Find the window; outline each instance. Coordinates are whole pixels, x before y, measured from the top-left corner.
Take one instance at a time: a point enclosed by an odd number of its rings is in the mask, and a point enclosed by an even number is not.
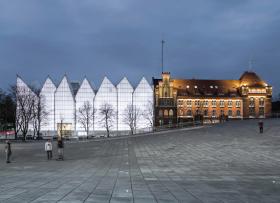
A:
[[[237,117],[240,117],[241,115],[240,109],[239,111],[238,109],[236,113]]]
[[[228,103],[228,107],[232,107],[232,100],[229,100]]]
[[[236,103],[236,107],[239,108],[241,107],[241,101],[237,100]]]
[[[203,106],[206,107],[208,106],[208,100],[204,100],[203,102]]]
[[[169,111],[169,116],[172,117],[173,117],[173,110],[171,108]]]
[[[191,100],[187,100],[187,106],[191,106],[192,105],[192,101]]]
[[[251,97],[249,101],[249,105],[250,107],[254,107],[255,106],[255,102],[254,98]]]
[[[250,116],[254,117],[255,115],[255,108],[253,107],[249,107],[249,116]]]
[[[159,117],[162,117],[163,115],[163,110],[159,110]]]
[[[164,117],[168,117],[168,110],[165,109],[164,112]]]
[[[220,115],[224,115],[224,110],[221,110],[220,113]]]
[[[183,100],[178,100],[178,105],[183,105]]]
[[[224,107],[224,100],[221,100],[220,103],[220,107]]]
[[[264,107],[264,98],[260,98],[259,101],[259,105],[260,107]]]
[[[190,110],[187,111],[187,116],[192,116],[192,111]]]
[[[165,97],[167,97],[167,92],[165,92]]]
[[[204,110],[204,116],[208,116],[208,110]]]
[[[200,105],[200,101],[199,100],[195,100],[195,106],[199,106]]]
[[[180,116],[183,116],[184,113],[182,109],[180,109],[179,112]]]
[[[215,107],[216,107],[216,100],[212,100],[212,106]]]
[[[216,110],[212,110],[212,117],[215,117],[216,115]]]
[[[228,116],[231,117],[232,117],[232,110],[229,110],[228,112]]]
[[[259,116],[263,117],[264,115],[264,107],[259,107]]]
[[[196,113],[196,115],[200,115],[200,112],[197,108]]]

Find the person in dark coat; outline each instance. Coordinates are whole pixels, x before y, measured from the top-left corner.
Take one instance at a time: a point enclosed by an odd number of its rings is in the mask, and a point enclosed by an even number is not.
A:
[[[259,126],[259,132],[262,133],[263,133],[263,128],[264,124],[262,120],[260,120],[258,124]]]
[[[58,159],[56,160],[63,160],[64,158],[64,145],[63,140],[64,139],[60,138],[59,137],[57,145],[58,149]]]
[[[6,156],[6,163],[10,163],[11,154],[12,154],[11,148],[11,144],[8,139],[6,142],[5,150]]]

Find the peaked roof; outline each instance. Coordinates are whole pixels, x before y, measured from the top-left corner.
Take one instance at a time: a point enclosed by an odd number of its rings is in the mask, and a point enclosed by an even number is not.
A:
[[[117,87],[118,89],[120,85],[124,84],[128,84],[130,88],[134,89],[130,82],[129,81],[125,76],[118,84]]]
[[[142,78],[136,87],[135,90],[139,88],[141,85],[145,85],[149,86],[149,87],[151,90],[152,92],[153,90],[151,86],[148,82],[145,77],[142,77]]]
[[[91,89],[93,94],[95,94],[95,92],[91,84],[87,79],[86,77],[85,77],[82,82],[80,86],[79,87],[79,88],[76,93],[75,96],[76,96],[84,85],[87,84],[89,85]]]

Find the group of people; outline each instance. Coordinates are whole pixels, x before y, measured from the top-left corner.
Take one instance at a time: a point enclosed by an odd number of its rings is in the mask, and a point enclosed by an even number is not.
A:
[[[64,143],[61,137],[59,140],[58,138],[57,144],[58,154],[58,158],[55,160],[64,160]],[[11,143],[8,139],[6,142],[5,149],[6,159],[6,163],[11,163],[11,156],[12,154]],[[45,144],[45,150],[47,154],[47,159],[50,160],[52,159],[53,155],[52,151],[53,151],[52,143],[51,140],[47,140],[47,142]]]
[[[62,138],[58,139],[57,144],[58,154],[58,158],[55,160],[63,160],[64,158],[64,144],[62,139],[60,139]],[[50,160],[52,159],[52,144],[51,140],[47,140],[47,142],[45,144],[45,150],[47,154],[47,159]]]

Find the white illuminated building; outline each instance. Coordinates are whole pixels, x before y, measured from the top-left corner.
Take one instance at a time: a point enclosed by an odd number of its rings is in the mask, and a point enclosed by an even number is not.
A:
[[[71,136],[82,136],[86,135],[85,129],[79,119],[80,113],[85,104],[90,105],[91,113],[92,117],[90,119],[89,134],[94,136],[105,135],[106,131],[101,110],[104,105],[109,105],[113,110],[112,126],[109,128],[113,135],[127,134],[130,133],[130,128],[125,119],[128,107],[139,110],[139,113],[136,125],[136,131],[139,132],[151,131],[151,124],[147,116],[148,109],[153,106],[153,90],[151,86],[144,77],[139,83],[134,90],[134,88],[125,76],[119,83],[120,84],[114,85],[106,76],[103,80],[98,89],[94,89],[88,79],[84,78],[82,82],[70,82],[66,75],[65,75],[57,86],[50,77],[47,77],[40,91],[40,97],[45,109],[48,113],[41,126],[41,134],[51,136],[56,135],[60,129],[60,125],[67,129],[68,132],[71,132]],[[27,84],[19,77],[17,77],[17,87],[23,87],[30,91],[32,91]],[[153,110],[150,116],[153,122]],[[32,127],[30,124],[30,131],[32,131]]]

